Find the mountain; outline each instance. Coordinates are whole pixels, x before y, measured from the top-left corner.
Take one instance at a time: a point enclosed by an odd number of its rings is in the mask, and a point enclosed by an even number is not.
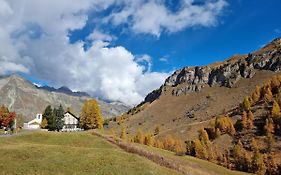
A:
[[[262,83],[278,73],[281,69],[281,38],[277,38],[262,48],[254,52],[243,55],[236,55],[224,61],[205,66],[185,67],[175,71],[172,75],[167,78],[161,87],[148,94],[143,102],[136,107],[130,110],[127,114],[122,116],[122,120],[127,127],[129,133],[133,133],[140,129],[149,132],[153,132],[156,126],[160,126],[161,130],[159,137],[161,137],[169,134],[186,140],[187,136],[190,139],[197,137],[198,129],[207,125],[214,117],[236,108],[240,105],[241,101],[254,90],[256,85],[261,85]],[[112,123],[110,127],[120,127],[116,123]]]
[[[42,113],[48,104],[49,105],[57,106],[61,104],[65,107],[71,107],[75,114],[79,114],[82,108],[84,100],[90,99],[89,95],[81,92],[81,93],[72,92],[69,88],[64,87],[57,89],[52,88],[48,87],[39,88],[23,78],[15,74],[8,76],[0,78],[0,103],[8,106],[11,111],[15,111],[19,114],[22,114],[26,120],[30,120],[34,117],[36,113]],[[119,102],[114,104],[114,102],[110,103],[98,100],[103,114],[106,118],[115,116],[120,114],[128,110],[128,106]]]
[[[74,92],[67,87],[65,86],[63,86],[57,89],[53,87],[47,86],[41,86],[43,87],[35,86],[39,89],[43,89],[46,90],[50,92],[58,92],[66,94],[73,96],[84,97],[82,96],[86,97],[90,97],[90,95],[88,93],[84,92],[79,92],[81,91]]]

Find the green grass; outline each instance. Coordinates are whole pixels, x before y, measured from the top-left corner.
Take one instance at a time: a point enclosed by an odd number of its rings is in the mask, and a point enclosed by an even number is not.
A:
[[[36,132],[34,133],[28,133],[17,136],[0,138],[0,166],[1,174],[39,174],[72,174],[119,175],[125,174],[144,175],[168,175],[179,174],[174,171],[160,166],[142,157],[132,154],[127,153],[115,146],[98,137],[94,136],[87,132],[73,133],[62,133],[40,132]]]

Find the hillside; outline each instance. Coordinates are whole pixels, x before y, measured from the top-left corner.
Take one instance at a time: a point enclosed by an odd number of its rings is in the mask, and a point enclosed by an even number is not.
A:
[[[184,172],[180,173],[171,169],[158,165],[162,163],[155,163],[147,158],[139,156],[134,153],[129,153],[113,144],[112,144],[101,138],[94,135],[90,132],[70,133],[36,132],[22,133],[16,136],[8,137],[0,137],[0,167],[6,167],[2,169],[2,174],[49,174],[55,172],[58,174],[108,174],[117,175],[121,174],[152,175],[162,175],[166,174],[173,175],[185,174],[202,175],[214,175],[218,174],[241,175],[247,174],[234,171],[231,171],[223,167],[218,166],[212,163],[191,157],[180,157],[176,156],[171,152],[139,145],[134,145],[144,151],[152,152],[162,157],[162,159],[168,159],[174,162],[175,165],[184,167]]]
[[[35,174],[46,175],[55,173],[56,174],[93,174],[100,175],[105,174],[120,175],[126,172],[127,174],[146,175],[178,175],[179,173],[160,166],[142,157],[127,153],[115,146],[97,137],[92,135],[88,132],[80,133],[62,133],[40,132],[38,133],[26,133],[22,135],[9,138],[0,138],[0,165],[2,174]]]
[[[281,38],[273,40],[273,41],[259,50],[245,55],[237,55],[230,58],[223,62],[217,63],[207,66],[187,67],[177,70],[169,77],[165,81],[161,87],[147,95],[144,101],[136,107],[130,110],[127,114],[116,119],[128,128],[128,133],[134,133],[139,129],[146,131],[153,132],[156,126],[159,126],[161,131],[159,137],[165,136],[170,134],[183,139],[190,138],[188,139],[196,138],[198,128],[206,126],[211,119],[218,115],[237,107],[241,102],[245,96],[252,92],[256,85],[260,85],[271,77],[279,72],[281,63],[280,61],[281,51]],[[118,123],[111,123],[111,128],[119,128]]]
[[[47,105],[57,105],[62,104],[66,108],[71,107],[76,114],[79,114],[83,104],[84,100],[89,99],[89,96],[74,96],[69,90],[67,94],[63,89],[59,89],[60,92],[42,89],[34,85],[30,82],[19,76],[15,74],[13,75],[0,78],[0,104],[4,104],[11,110],[23,115],[26,121],[34,118],[35,114],[40,113],[45,109]],[[110,117],[118,115],[128,110],[127,106],[121,103],[114,103],[116,102],[109,103],[99,100],[99,103],[104,116],[106,117]],[[80,93],[79,95],[84,94]]]

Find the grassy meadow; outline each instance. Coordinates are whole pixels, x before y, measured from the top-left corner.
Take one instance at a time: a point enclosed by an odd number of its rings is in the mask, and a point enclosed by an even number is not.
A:
[[[31,175],[36,174],[40,175],[47,174],[84,174],[107,175],[121,175],[125,174],[144,175],[166,175],[164,174],[174,175],[178,174],[177,172],[160,166],[142,157],[125,152],[116,146],[111,144],[104,140],[88,132],[72,133],[40,132],[33,133],[27,133],[11,137],[0,137],[0,166],[1,174],[27,174]]]

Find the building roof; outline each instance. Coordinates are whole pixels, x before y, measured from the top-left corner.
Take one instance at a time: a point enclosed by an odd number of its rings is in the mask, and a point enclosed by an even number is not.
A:
[[[71,115],[78,120],[79,120],[79,117],[78,117],[69,111],[68,111],[63,114],[65,114],[69,113]]]
[[[28,124],[31,125],[39,125],[41,124],[35,121],[32,122]]]

